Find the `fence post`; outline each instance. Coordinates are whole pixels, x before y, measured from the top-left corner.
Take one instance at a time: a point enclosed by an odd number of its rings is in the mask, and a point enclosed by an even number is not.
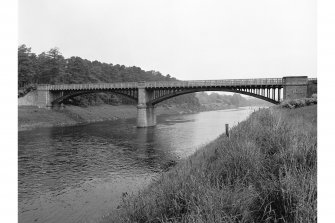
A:
[[[225,127],[226,135],[229,139],[229,124],[225,124]]]

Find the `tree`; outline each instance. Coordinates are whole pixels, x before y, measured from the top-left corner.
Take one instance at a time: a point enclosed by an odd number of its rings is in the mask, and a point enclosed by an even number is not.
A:
[[[69,78],[70,76],[70,79],[66,81],[68,81],[68,83],[91,83],[95,81],[90,80],[89,73],[89,68],[90,64],[81,58],[79,57],[72,57],[66,60],[66,73]]]
[[[66,75],[65,72],[66,62],[64,58],[60,53],[58,48],[52,48],[46,53],[41,53],[38,57],[38,63],[40,71],[39,75],[39,79],[40,83],[49,84],[53,84],[64,83],[64,79]]]
[[[18,51],[18,71],[19,87],[24,85],[27,84],[34,83],[37,72],[37,59],[35,54],[31,52],[31,48],[26,47],[24,44],[19,46]]]

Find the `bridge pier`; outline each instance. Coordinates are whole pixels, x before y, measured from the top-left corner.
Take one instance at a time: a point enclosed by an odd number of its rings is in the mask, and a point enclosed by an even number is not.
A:
[[[37,90],[37,100],[36,105],[40,108],[44,108],[51,109],[52,105],[53,97],[52,91],[51,93],[49,90]]]
[[[306,76],[289,76],[287,77],[283,77],[283,99],[292,99],[305,98],[307,97],[307,93],[308,77]]]
[[[143,87],[139,83],[138,90],[138,95],[137,116],[137,127],[146,127],[155,126],[156,124],[156,120],[155,107],[149,102],[153,99],[154,95],[154,91],[153,90],[149,90],[145,88],[145,82]]]
[[[36,105],[40,108],[44,108],[48,109],[55,108],[60,108],[61,106],[61,104],[59,104],[53,103],[54,100],[63,95],[63,93],[62,91],[58,92],[54,92],[47,89],[38,89],[37,92],[37,100]]]
[[[151,105],[152,106],[146,106],[138,105],[137,108],[137,127],[148,127],[155,126],[156,124],[156,120],[155,107]]]

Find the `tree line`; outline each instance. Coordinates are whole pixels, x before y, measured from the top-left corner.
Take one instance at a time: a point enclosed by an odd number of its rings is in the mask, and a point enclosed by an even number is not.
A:
[[[215,93],[208,94],[205,92],[199,92],[196,96],[201,104],[216,104],[229,105],[233,105],[237,107],[249,106],[253,106],[257,105],[262,106],[271,106],[271,103],[268,102],[257,98],[249,98],[243,97],[239,94],[236,93],[232,95],[221,95],[217,93],[213,92]]]
[[[53,48],[46,52],[43,52],[37,55],[30,50],[32,49],[24,44],[18,47],[18,79],[19,93],[22,92],[26,93],[28,88],[37,84],[71,84],[94,83],[132,82],[145,81],[173,81],[177,79],[168,74],[165,76],[158,71],[151,70],[147,71],[143,70],[139,67],[133,66],[127,67],[123,65],[108,63],[104,63],[96,60],[92,61],[77,56],[73,56],[69,58],[65,58],[57,47]],[[192,108],[199,108],[200,104],[217,103],[221,103],[229,105],[234,105],[238,107],[242,106],[259,105],[268,105],[270,104],[260,99],[252,98],[247,99],[238,94],[231,95],[207,94],[203,92],[197,94],[197,98],[194,94],[187,94],[172,98],[161,103],[167,105],[183,104]],[[127,98],[117,95],[109,93],[96,93],[94,94],[84,95],[69,99],[66,103],[83,106],[103,104],[132,104],[134,102]]]
[[[69,58],[65,58],[57,47],[50,49],[49,51],[38,54],[32,53],[31,48],[23,44],[18,47],[18,83],[19,91],[23,91],[28,86],[39,84],[71,84],[94,83],[130,82],[147,81],[171,81],[177,79],[168,75],[164,76],[158,71],[147,71],[135,66],[127,67],[123,65],[108,63],[104,63],[96,60],[92,61],[77,56],[73,56]],[[128,99],[121,96],[105,93],[96,93],[87,95],[79,96],[68,101],[66,103],[81,105],[107,104],[134,103]],[[194,94],[188,94],[163,102],[166,104],[188,104],[194,106],[199,106],[199,102]]]

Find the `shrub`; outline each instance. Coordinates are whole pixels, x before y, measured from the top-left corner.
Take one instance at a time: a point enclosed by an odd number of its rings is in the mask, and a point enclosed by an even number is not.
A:
[[[292,109],[293,108],[297,108],[311,105],[316,104],[317,104],[317,99],[316,94],[313,94],[311,98],[293,99],[285,100],[279,105],[279,107],[284,108],[288,108]]]

